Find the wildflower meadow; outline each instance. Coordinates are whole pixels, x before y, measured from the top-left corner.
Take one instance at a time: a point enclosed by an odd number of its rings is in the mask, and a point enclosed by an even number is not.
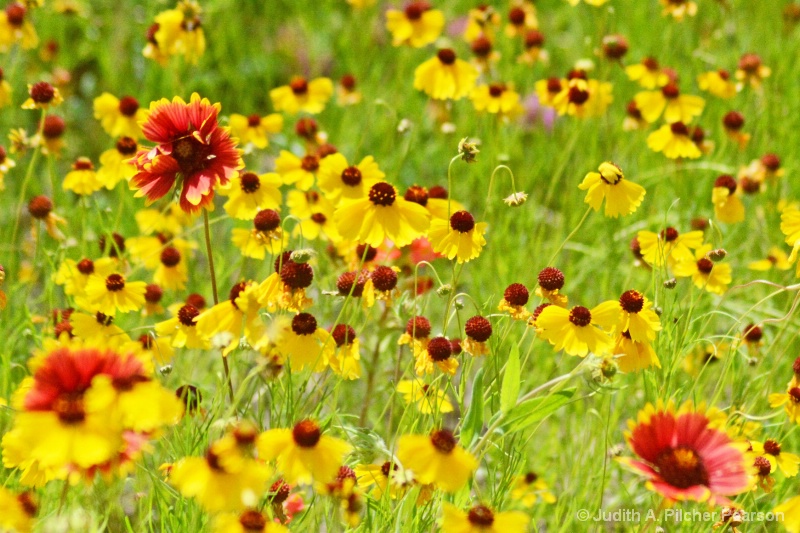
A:
[[[800,2],[788,0],[229,0],[18,0],[5,3],[0,19],[0,532],[374,532],[513,533],[536,532],[800,532],[800,281],[800,77]]]

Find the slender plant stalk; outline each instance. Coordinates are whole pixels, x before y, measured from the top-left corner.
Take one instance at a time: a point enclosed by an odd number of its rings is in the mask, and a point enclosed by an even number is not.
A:
[[[204,230],[206,245],[208,259],[214,304],[218,305],[218,294],[213,257],[210,240],[210,233],[208,213],[207,209],[203,209],[204,223]],[[223,353],[222,360],[230,401],[234,403],[234,394],[227,357]]]

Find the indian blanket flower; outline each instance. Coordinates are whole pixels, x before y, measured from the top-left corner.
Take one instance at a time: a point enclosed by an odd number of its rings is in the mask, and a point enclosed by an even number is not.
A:
[[[111,475],[130,471],[131,463],[140,455],[152,432],[175,422],[180,414],[180,404],[172,393],[153,380],[141,361],[133,354],[76,345],[56,347],[29,360],[32,376],[24,380],[13,401],[17,412],[12,429],[5,434],[2,441],[4,465],[8,468],[20,468],[24,484],[37,486],[52,479],[64,479],[85,476],[90,479],[98,472]]]
[[[246,116],[240,114],[232,113],[229,118],[229,124],[232,136],[238,139],[243,146],[250,144],[257,148],[262,149],[266,148],[269,144],[269,137],[278,133],[283,129],[284,120],[282,115],[275,113],[264,116],[253,114]]]
[[[242,220],[252,220],[259,211],[267,209],[275,210],[280,208],[282,201],[281,193],[279,188],[282,183],[281,177],[276,173],[267,173],[259,175],[253,172],[243,172],[231,179],[228,186],[219,188],[219,194],[229,197],[223,208],[231,217]]]
[[[660,66],[657,60],[651,57],[645,57],[640,63],[627,66],[625,69],[626,73],[631,81],[636,81],[641,86],[646,89],[653,89],[662,87],[666,85],[670,82],[670,78],[664,70]]]
[[[446,429],[435,430],[429,435],[403,435],[399,437],[397,445],[397,456],[404,467],[412,471],[416,481],[422,484],[434,484],[446,492],[453,493],[464,487],[478,466],[478,462],[472,454],[459,445],[453,433]]]
[[[719,70],[711,71],[700,74],[697,79],[699,88],[704,91],[706,91],[719,98],[728,99],[736,95],[737,91],[736,84],[731,79],[730,73],[726,70],[720,68]]]
[[[317,422],[309,419],[304,419],[295,424],[292,429],[272,429],[260,434],[256,444],[260,459],[267,461],[276,461],[277,468],[287,483],[309,485],[312,481],[327,482],[335,477],[346,455],[352,451],[352,446],[343,440],[323,434],[323,430]]]
[[[178,489],[183,496],[195,498],[207,512],[238,511],[253,506],[259,499],[267,487],[267,483],[272,474],[271,468],[259,460],[255,459],[253,453],[257,434],[254,428],[248,424],[242,424],[227,433],[220,439],[211,444],[204,457],[185,457],[176,462],[172,467],[169,474],[169,483]]]
[[[710,259],[708,255],[712,248],[710,244],[705,244],[695,250],[694,259],[677,262],[673,267],[673,273],[678,277],[691,277],[694,284],[697,287],[716,294],[724,294],[732,280],[731,273],[731,266],[726,263],[715,262]]]
[[[599,166],[598,172],[591,172],[586,175],[579,188],[587,191],[584,202],[590,205],[595,211],[599,211],[602,200],[606,199],[605,216],[616,218],[620,215],[628,215],[633,213],[641,203],[646,193],[645,188],[624,178],[623,171],[616,165],[606,161]]]
[[[629,429],[625,434],[626,442],[639,459],[624,458],[622,462],[647,479],[646,486],[671,501],[691,501],[707,502],[711,505],[731,505],[727,496],[733,496],[749,490],[749,483],[744,455],[720,426],[721,419],[715,412],[694,406],[688,402],[677,410],[671,401],[665,406],[660,400],[656,406],[648,404],[639,412],[637,420],[628,422]]]
[[[148,110],[140,107],[139,103],[133,96],[125,96],[118,98],[108,92],[104,92],[93,100],[94,117],[100,121],[103,128],[113,138],[128,137],[136,140],[142,136],[142,130],[140,124],[147,120]]]
[[[393,186],[385,182],[378,182],[370,188],[367,197],[359,199],[342,201],[334,214],[334,219],[338,232],[342,237],[378,247],[388,238],[398,247],[406,246],[426,232],[430,225],[430,216],[426,209],[414,202],[410,202],[399,196]]]
[[[695,159],[701,156],[702,152],[692,140],[689,129],[683,122],[674,122],[670,124],[666,124],[650,134],[647,139],[647,145],[655,152],[661,152],[670,159],[685,158]]]
[[[429,2],[422,0],[415,0],[406,4],[403,10],[389,9],[386,13],[386,27],[392,35],[392,45],[399,46],[406,44],[416,48],[422,47],[433,42],[440,36],[445,24],[445,18],[443,12],[437,9],[433,9]]]
[[[676,83],[671,82],[656,91],[644,91],[635,95],[634,100],[644,119],[648,122],[653,123],[663,114],[667,123],[679,122],[688,123],[701,114],[706,102],[700,97],[693,95],[685,95],[681,94]]]
[[[554,351],[564,350],[567,354],[584,357],[590,352],[597,354],[606,353],[612,347],[613,341],[601,328],[610,329],[614,327],[618,314],[617,310],[611,305],[617,302],[610,301],[599,305],[592,309],[580,306],[576,306],[569,310],[555,305],[551,305],[543,309],[535,321],[540,335],[554,345]]]
[[[300,112],[315,114],[322,112],[333,93],[333,82],[328,78],[323,77],[311,80],[301,77],[294,77],[289,84],[272,89],[269,93],[275,111],[282,111],[290,115],[294,115]]]
[[[381,171],[377,163],[372,156],[366,156],[356,165],[350,165],[342,154],[336,153],[323,158],[320,164],[318,174],[318,184],[319,188],[331,202],[336,207],[342,199],[350,200],[364,198],[372,186],[385,178],[385,173]]]
[[[456,259],[458,263],[467,262],[478,257],[486,243],[484,235],[488,226],[485,222],[476,223],[473,216],[468,211],[458,211],[453,213],[449,220],[436,218],[431,222],[428,236],[434,251],[441,254],[449,259]]]
[[[413,380],[404,380],[399,382],[396,389],[398,393],[403,395],[403,398],[406,404],[413,405],[423,414],[440,413],[448,413],[453,411],[453,407],[444,391],[432,385],[425,384],[415,379]]]
[[[443,515],[441,523],[443,533],[526,533],[530,519],[524,512],[516,511],[496,512],[484,505],[479,504],[466,511],[461,510],[452,504],[445,502],[443,506]]]
[[[731,224],[744,221],[745,217],[745,209],[741,199],[740,200],[741,192],[736,181],[731,175],[721,175],[715,180],[712,192],[712,202],[714,206],[715,218],[722,222]]]
[[[138,151],[135,162],[138,171],[131,180],[131,187],[137,190],[136,197],[146,197],[148,204],[167,195],[175,185],[180,187],[180,208],[189,214],[213,206],[214,189],[219,186],[226,186],[244,165],[234,142],[226,128],[220,127],[217,121],[220,105],[211,103],[194,92],[188,104],[177,95],[171,102],[165,99],[151,103],[149,116],[142,127],[144,137],[157,145],[151,149]]]
[[[104,277],[100,275],[94,275],[87,281],[85,289],[86,298],[92,312],[97,311],[111,317],[115,316],[118,311],[122,313],[139,310],[144,304],[144,297],[147,283],[142,281],[128,281],[122,274],[115,272]]]
[[[444,48],[439,50],[436,56],[424,62],[416,68],[414,75],[414,88],[424,92],[435,100],[458,100],[469,95],[474,88],[478,73],[474,66],[463,60],[458,59],[454,51],[448,48]]]

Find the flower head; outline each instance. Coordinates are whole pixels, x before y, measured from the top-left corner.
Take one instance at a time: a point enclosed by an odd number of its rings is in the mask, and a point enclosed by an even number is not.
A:
[[[626,180],[621,169],[613,163],[605,162],[599,166],[599,172],[591,172],[586,175],[579,188],[587,192],[584,202],[590,205],[595,211],[599,211],[602,200],[606,199],[605,215],[614,218],[619,216],[632,214],[641,203],[646,191],[642,186]]]
[[[389,9],[386,13],[386,28],[392,33],[392,42],[393,46],[409,45],[417,49],[433,42],[440,36],[445,24],[445,18],[443,12],[437,9],[433,9],[429,2],[422,0],[413,0],[405,5],[404,10]]]
[[[525,513],[518,511],[495,512],[485,505],[477,505],[464,512],[452,504],[445,502],[443,510],[442,525],[442,533],[523,533],[527,530],[530,519]]]
[[[475,86],[478,73],[474,67],[465,61],[458,58],[452,49],[447,48],[439,50],[436,56],[424,62],[416,68],[414,76],[414,88],[424,92],[435,100],[458,100],[469,95]]]
[[[465,485],[478,465],[476,458],[457,443],[456,439],[451,431],[444,429],[435,430],[429,435],[404,435],[399,438],[397,446],[397,457],[405,467],[412,471],[416,480],[423,485],[433,483],[446,492],[456,492]]]
[[[272,89],[269,94],[276,111],[282,111],[293,116],[301,111],[312,114],[317,114],[323,111],[333,92],[333,82],[328,78],[317,78],[309,81],[302,77],[294,77],[289,84]]]
[[[449,259],[456,259],[458,263],[467,262],[478,257],[486,242],[484,235],[488,224],[484,222],[476,223],[472,215],[466,211],[458,211],[453,213],[449,220],[436,218],[432,222],[428,232],[428,236],[434,251],[443,255]]]

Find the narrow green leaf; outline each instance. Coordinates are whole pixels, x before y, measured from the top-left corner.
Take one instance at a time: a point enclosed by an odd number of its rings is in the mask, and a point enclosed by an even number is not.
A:
[[[569,402],[575,392],[576,388],[570,388],[555,393],[545,397],[534,398],[526,401],[515,407],[509,412],[503,425],[509,433],[522,430],[543,419],[553,413],[562,406]]]
[[[476,374],[473,381],[472,394],[472,399],[464,420],[461,430],[460,437],[463,446],[467,447],[470,446],[472,439],[481,432],[484,419],[484,404],[483,391],[484,387],[483,382],[484,369],[480,368]]]
[[[512,344],[512,348],[505,367],[505,371],[502,382],[500,401],[501,411],[505,413],[509,412],[515,405],[519,394],[520,384],[520,358],[519,349],[516,344]]]

